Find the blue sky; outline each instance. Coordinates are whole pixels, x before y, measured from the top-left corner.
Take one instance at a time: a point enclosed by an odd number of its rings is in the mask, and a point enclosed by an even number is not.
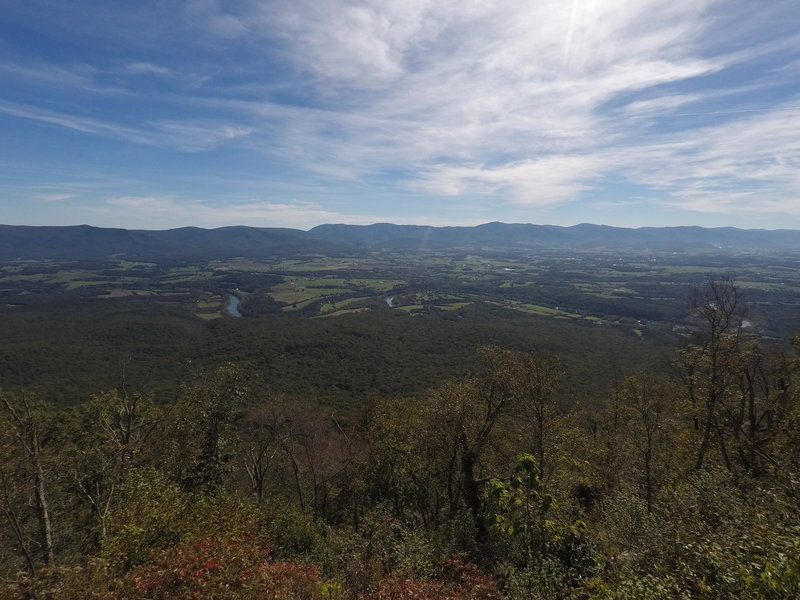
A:
[[[697,225],[800,229],[800,4],[795,0],[497,0],[135,0],[8,0],[0,13],[0,223],[39,225],[81,224],[150,229],[244,225],[308,228],[321,223],[403,223],[468,226],[494,220],[568,225],[589,222],[621,226]]]

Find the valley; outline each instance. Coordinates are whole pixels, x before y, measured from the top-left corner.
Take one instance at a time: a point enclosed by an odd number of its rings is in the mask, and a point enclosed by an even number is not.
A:
[[[344,407],[361,402],[371,394],[416,394],[473,364],[473,347],[488,343],[519,349],[541,348],[565,355],[574,385],[566,395],[577,396],[591,373],[600,371],[609,379],[639,368],[665,370],[670,353],[691,330],[689,296],[710,278],[733,278],[750,305],[749,330],[766,343],[783,348],[800,325],[800,254],[787,251],[774,253],[693,251],[586,250],[472,247],[417,251],[363,249],[348,255],[278,252],[266,257],[183,259],[6,260],[0,268],[0,311],[4,341],[0,372],[5,386],[32,386],[66,404],[78,402],[96,389],[117,386],[122,367],[162,391],[165,401],[177,391],[178,381],[223,359],[248,363],[284,393],[309,394]],[[598,368],[598,357],[620,366],[610,371]],[[231,317],[232,305],[242,318]]]

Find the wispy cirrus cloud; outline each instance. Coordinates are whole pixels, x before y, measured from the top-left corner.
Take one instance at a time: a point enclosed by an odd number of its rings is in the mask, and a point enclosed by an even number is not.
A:
[[[129,73],[133,74],[162,75],[167,75],[171,73],[169,68],[146,62],[134,62],[125,65],[125,70]]]
[[[214,204],[170,196],[122,196],[107,198],[97,211],[116,214],[119,210],[128,211],[131,223],[144,214],[157,217],[161,224],[160,228],[183,226],[188,224],[200,226],[210,226],[252,224],[268,226],[310,227],[337,218],[337,214],[314,205],[305,203],[297,204],[288,203],[255,201],[239,203]]]
[[[800,208],[787,199],[798,191],[796,106],[800,105],[795,66],[800,36],[791,25],[800,15],[792,0],[776,0],[754,11],[745,0],[618,0],[545,0],[529,3],[494,0],[412,0],[388,3],[377,0],[192,0],[177,6],[145,1],[138,10],[92,1],[86,22],[67,19],[62,27],[108,43],[109,55],[63,62],[0,63],[0,78],[46,86],[49,72],[56,76],[46,103],[26,94],[0,101],[3,114],[118,141],[186,153],[218,153],[222,165],[231,149],[263,162],[265,176],[281,184],[289,172],[332,190],[362,188],[364,206],[387,190],[433,199],[466,198],[507,209],[568,207],[574,202],[608,202],[622,185],[635,186],[638,201],[682,210],[734,214],[762,210],[800,217]],[[388,215],[391,207],[345,213],[324,202],[315,208],[298,201],[273,204],[302,222],[316,217],[354,221],[365,215]],[[195,206],[185,196],[160,193],[149,210],[168,212],[189,204],[211,218],[226,219],[209,204]],[[270,217],[267,204],[241,202],[233,176],[227,175],[239,218]],[[58,101],[56,91],[72,86],[68,101]],[[191,160],[180,158],[174,162],[191,170]],[[59,18],[71,11],[62,6],[53,8]],[[107,32],[96,26],[101,20],[110,24]]]
[[[246,136],[253,131],[247,127],[229,123],[199,120],[189,121],[141,121],[133,125],[124,125],[114,121],[78,116],[73,114],[3,102],[0,101],[0,112],[18,117],[50,124],[85,133],[120,139],[138,144],[173,147],[188,152],[194,152],[210,149],[225,141]]]
[[[370,224],[388,219],[392,222],[441,226],[454,224],[477,225],[484,220],[472,218],[462,218],[455,221],[451,218],[432,217],[428,215],[406,215],[346,214],[325,209],[318,204],[305,202],[279,202],[257,201],[222,203],[202,202],[169,196],[122,196],[109,198],[97,209],[97,213],[118,214],[119,210],[129,211],[127,218],[132,224],[144,213],[158,217],[159,228],[180,227],[188,224],[208,227],[213,226],[246,224],[255,226],[284,227],[307,229],[323,223],[335,223]]]
[[[70,199],[76,197],[76,194],[70,193],[42,193],[36,195],[35,198],[42,201],[47,202],[59,202]]]
[[[560,203],[575,197],[589,187],[591,179],[601,172],[603,164],[599,157],[590,155],[586,156],[552,155],[537,160],[533,160],[497,167],[476,166],[472,167],[446,167],[434,169],[418,184],[424,189],[438,194],[455,196],[464,194],[466,190],[478,191],[493,195],[506,190],[512,202],[519,205],[540,206],[548,206]]]
[[[300,148],[331,148],[318,153],[309,150],[303,159],[361,166],[362,171],[381,170],[396,164],[406,165],[410,181],[429,182],[432,163],[439,171],[471,168],[462,162],[491,164],[491,176],[461,177],[462,182],[496,180],[506,173],[512,185],[526,169],[519,164],[538,164],[551,153],[563,163],[562,152],[598,146],[607,135],[619,135],[602,115],[601,106],[613,97],[719,71],[723,62],[695,57],[689,48],[704,26],[695,19],[705,2],[676,2],[665,14],[658,28],[648,27],[656,3],[640,2],[612,9],[594,2],[539,3],[531,7],[496,3],[414,2],[392,12],[370,2],[347,4],[335,18],[339,26],[329,28],[330,16],[339,2],[273,4],[269,15],[277,15],[286,32],[282,37],[298,67],[312,73],[324,103],[316,118],[298,123],[290,118],[276,127],[281,139],[299,141]],[[334,90],[339,103],[332,107],[325,106],[325,90]],[[324,26],[334,33],[319,34]]]
[[[766,212],[800,215],[800,141],[800,109],[780,106],[772,110],[746,113],[746,117],[693,130],[690,135],[663,135],[653,142],[609,151],[609,158],[630,181],[650,187],[654,200],[683,210],[714,213],[735,212],[750,214]]]

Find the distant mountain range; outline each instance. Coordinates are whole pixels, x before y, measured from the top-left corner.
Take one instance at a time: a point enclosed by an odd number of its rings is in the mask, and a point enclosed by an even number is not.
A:
[[[669,227],[623,228],[589,224],[582,224],[569,227],[527,224],[507,224],[494,222],[472,227],[438,227],[379,223],[365,226],[325,224],[307,231],[284,228],[227,227],[212,229],[189,227],[159,231],[100,228],[89,226],[20,226],[0,225],[0,259],[100,259],[114,256],[138,259],[170,256],[178,258],[257,257],[318,253],[331,255],[371,249],[391,249],[405,251],[490,248],[499,249],[629,249],[667,251],[733,250],[766,252],[800,250],[800,230],[746,230],[734,228]]]

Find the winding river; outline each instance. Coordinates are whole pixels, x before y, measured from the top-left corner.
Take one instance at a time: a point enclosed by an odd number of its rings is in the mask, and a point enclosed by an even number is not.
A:
[[[230,299],[227,308],[228,313],[235,317],[242,317],[243,315],[239,310],[240,300],[237,296],[233,294],[229,294]]]

